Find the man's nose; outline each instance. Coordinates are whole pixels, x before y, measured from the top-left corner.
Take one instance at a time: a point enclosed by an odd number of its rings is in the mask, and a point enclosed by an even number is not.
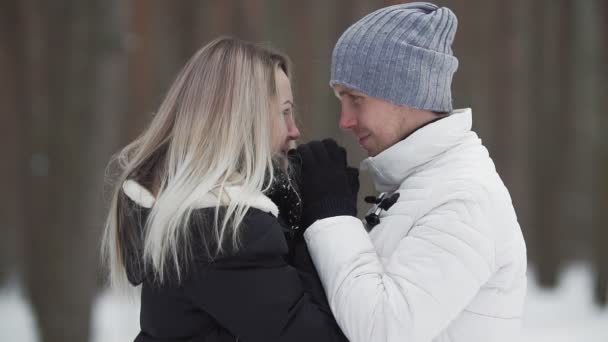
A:
[[[354,115],[349,111],[342,107],[340,115],[339,126],[341,128],[346,130],[351,129],[352,129],[357,125],[357,121],[355,115]]]

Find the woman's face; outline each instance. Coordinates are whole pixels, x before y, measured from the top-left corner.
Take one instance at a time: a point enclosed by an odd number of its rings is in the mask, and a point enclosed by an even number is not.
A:
[[[272,145],[273,153],[281,153],[286,154],[289,149],[293,147],[293,141],[300,137],[300,133],[294,120],[293,107],[293,98],[290,81],[286,74],[279,67],[275,73],[275,80],[277,87],[277,95],[279,112],[273,113],[272,120]]]

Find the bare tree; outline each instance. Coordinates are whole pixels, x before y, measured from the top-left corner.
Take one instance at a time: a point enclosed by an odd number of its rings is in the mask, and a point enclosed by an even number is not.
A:
[[[95,95],[92,100],[92,110],[90,114],[91,126],[96,128],[90,130],[89,143],[86,154],[90,157],[87,167],[85,192],[82,198],[87,205],[83,212],[84,226],[96,233],[100,232],[104,222],[109,196],[104,196],[108,189],[106,181],[114,175],[105,173],[110,158],[126,140],[129,128],[125,124],[125,119],[128,115],[128,103],[127,99],[128,87],[126,80],[128,73],[128,49],[127,28],[129,16],[129,3],[122,0],[106,0],[100,3],[100,22],[95,33],[99,38],[96,48],[96,60],[94,70],[95,83],[91,87]],[[99,246],[98,234],[92,247],[95,248]]]
[[[606,117],[605,108],[608,108],[608,67],[605,62],[598,64],[600,70],[597,84],[600,92],[598,99],[599,105],[596,115],[598,122],[598,135],[596,144],[597,152],[596,164],[594,176],[595,180],[594,195],[594,231],[593,235],[594,263],[596,273],[594,297],[597,303],[602,306],[606,306],[608,302],[608,212],[608,168],[608,144],[605,140],[608,127],[608,120]],[[606,61],[608,57],[608,3],[604,1],[600,4],[601,22],[599,22],[601,35],[598,41],[601,48],[600,55],[600,61]]]
[[[499,139],[499,150],[505,152],[500,171],[510,192],[520,225],[526,237],[528,229],[531,225],[530,176],[530,149],[531,139],[530,122],[533,115],[530,107],[531,93],[527,77],[530,72],[530,61],[526,53],[527,41],[531,24],[531,14],[528,10],[529,3],[525,0],[515,0],[508,3],[500,2],[499,10],[508,14],[510,22],[500,29],[503,33],[504,45],[501,56],[497,56],[492,67],[504,71],[498,75],[497,83],[504,78],[506,81],[502,88],[494,88],[496,95],[500,100],[494,105],[497,110],[498,117],[494,124],[495,130]]]
[[[555,207],[551,215],[555,220],[550,223],[558,236],[558,253],[561,260],[578,257],[576,251],[585,250],[584,246],[589,243],[589,223],[577,221],[570,208],[570,196],[574,193],[577,186],[572,175],[575,175],[580,167],[575,158],[577,152],[574,144],[571,143],[570,138],[576,131],[576,122],[581,118],[576,116],[577,107],[574,100],[575,86],[575,55],[577,50],[575,46],[576,36],[576,22],[574,2],[570,0],[560,0],[553,3],[557,9],[556,19],[553,23],[557,30],[553,29],[556,48],[552,52],[555,56],[556,69],[552,72],[554,77],[548,81],[555,84],[555,100],[550,117],[552,121],[555,139],[546,153],[550,153],[555,162],[551,165],[555,168],[550,171],[554,178],[555,183],[549,196],[554,196],[553,203]],[[562,237],[570,235],[574,225],[580,225],[576,237],[569,240],[567,248]]]
[[[560,157],[552,144],[558,139],[557,130],[562,113],[556,110],[557,82],[555,75],[557,68],[558,36],[551,30],[557,23],[557,10],[554,6],[550,6],[545,0],[532,3],[532,11],[540,15],[531,18],[533,22],[528,48],[529,55],[531,59],[530,86],[531,95],[529,105],[532,113],[531,118],[530,143],[531,151],[531,180],[533,188],[531,195],[534,202],[533,210],[535,214],[529,228],[533,230],[534,238],[529,250],[538,267],[538,279],[541,285],[550,287],[556,285],[559,259],[557,228],[560,224],[557,211],[560,193],[556,190],[560,187],[558,173]]]
[[[102,194],[104,166],[120,132],[113,117],[120,115],[118,107],[124,102],[120,95],[111,91],[120,92],[120,86],[115,84],[119,76],[111,65],[112,34],[102,30],[114,28],[111,18],[115,14],[109,3],[94,2],[41,2],[30,0],[21,3],[19,18],[23,19],[28,44],[26,51],[27,72],[24,76],[27,82],[30,130],[25,138],[31,173],[23,185],[26,205],[33,214],[26,216],[26,234],[25,263],[26,285],[43,341],[85,341],[89,337],[92,304],[97,285],[98,250],[103,208]],[[110,64],[99,63],[102,59]]]
[[[152,107],[151,95],[155,83],[154,62],[152,50],[154,45],[153,28],[153,22],[157,12],[156,1],[136,0],[132,0],[129,21],[128,70],[128,114],[126,118],[127,135],[128,139],[132,139],[136,137],[143,128],[146,122],[145,118],[149,113]]]
[[[53,210],[50,205],[49,151],[49,133],[48,129],[50,98],[48,83],[49,75],[49,67],[47,63],[46,30],[47,25],[46,10],[40,3],[34,0],[20,2],[19,10],[15,17],[20,20],[23,31],[24,49],[23,53],[25,66],[23,76],[25,85],[23,90],[26,107],[24,113],[30,129],[22,136],[25,155],[23,169],[27,171],[25,180],[21,185],[24,198],[24,206],[34,215],[25,215],[24,220],[24,241],[23,248],[25,285],[29,293],[35,316],[38,320],[42,338],[52,335],[52,324],[46,318],[51,315],[51,308],[42,309],[45,295],[42,287],[35,284],[43,284],[50,277],[48,269],[57,269],[57,263],[48,266],[46,260],[48,253],[43,252],[50,247],[44,241],[47,234],[41,232],[53,231],[54,227],[49,227],[50,214]],[[52,283],[48,288],[49,292],[55,297],[55,288]]]
[[[305,138],[311,138],[312,132],[321,130],[321,126],[315,124],[317,113],[312,112],[312,103],[314,96],[314,80],[313,63],[314,53],[318,48],[317,42],[313,37],[313,25],[310,24],[313,19],[313,8],[318,1],[293,1],[287,3],[287,12],[293,13],[285,28],[289,33],[289,37],[286,42],[286,50],[294,64],[295,72],[295,76],[292,80],[292,86],[294,90],[300,118],[303,124],[301,129]],[[292,37],[298,37],[296,40]]]
[[[268,18],[265,14],[268,12],[267,5],[267,1],[263,0],[252,0],[246,1],[239,2],[236,13],[236,19],[237,23],[242,23],[239,25],[238,36],[244,39],[255,41],[259,41],[261,39],[266,39],[268,28]]]
[[[1,187],[7,195],[0,200],[0,233],[3,237],[0,241],[0,285],[6,280],[7,276],[17,271],[21,259],[18,255],[21,235],[23,228],[24,204],[23,192],[21,186],[25,181],[24,172],[25,158],[24,147],[21,140],[24,133],[27,122],[24,93],[25,87],[23,75],[24,71],[24,45],[25,41],[23,23],[19,16],[19,5],[15,2],[1,2],[0,7],[0,72],[3,76],[0,80],[0,132],[0,152],[4,160],[3,166],[0,170],[0,177]]]

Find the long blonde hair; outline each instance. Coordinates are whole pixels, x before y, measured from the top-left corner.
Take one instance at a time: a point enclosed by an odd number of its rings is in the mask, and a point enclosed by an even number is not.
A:
[[[146,222],[143,237],[143,263],[150,266],[156,279],[162,282],[172,268],[179,281],[183,268],[183,253],[190,250],[188,224],[197,199],[201,194],[212,193],[217,195],[216,215],[212,230],[216,255],[222,251],[223,241],[230,237],[234,248],[238,246],[238,230],[252,197],[268,188],[273,179],[271,136],[271,114],[278,110],[275,73],[280,67],[288,76],[290,69],[287,57],[266,47],[223,36],[211,42],[199,50],[186,64],[169,90],[157,113],[146,130],[117,154],[114,160],[120,168],[120,176],[116,179],[110,209],[106,221],[102,247],[105,262],[109,267],[110,280],[114,286],[123,287],[127,284],[125,264],[125,251],[139,246],[131,246],[123,237],[127,228],[123,223],[128,209],[121,196],[121,186],[126,179],[133,179],[144,185],[155,194],[155,201]],[[243,189],[242,197],[229,199],[219,222],[219,205],[226,202],[224,187],[237,185]]]

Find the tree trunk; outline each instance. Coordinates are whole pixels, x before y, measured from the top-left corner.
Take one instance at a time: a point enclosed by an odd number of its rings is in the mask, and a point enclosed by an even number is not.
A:
[[[236,21],[240,23],[238,34],[240,38],[252,41],[257,41],[267,34],[267,25],[268,19],[265,15],[267,11],[266,5],[266,1],[262,0],[251,0],[239,2],[236,11]]]
[[[4,167],[0,168],[0,185],[4,192],[11,195],[0,198],[0,233],[3,237],[0,241],[0,287],[6,281],[8,276],[20,269],[20,254],[21,235],[23,231],[24,201],[22,186],[25,182],[23,169],[25,152],[21,140],[27,126],[26,98],[24,94],[25,88],[23,75],[24,71],[24,44],[25,40],[23,22],[19,17],[19,4],[15,2],[1,2],[0,7],[0,72],[3,76],[0,80],[0,132],[0,153],[4,160]]]
[[[504,51],[505,62],[510,71],[509,80],[509,90],[502,96],[508,95],[509,104],[505,104],[508,109],[501,114],[510,119],[507,127],[495,126],[500,138],[501,148],[505,150],[506,156],[503,167],[505,171],[504,180],[510,192],[520,226],[527,241],[528,229],[531,225],[531,203],[530,199],[531,187],[530,177],[531,173],[530,166],[531,135],[530,122],[534,114],[529,106],[531,98],[531,93],[527,75],[531,72],[526,49],[531,23],[531,15],[527,8],[529,4],[524,0],[510,1],[510,10],[511,16],[510,33],[505,44],[510,47]],[[504,67],[498,63],[494,66],[499,69]]]
[[[59,233],[55,231],[56,227],[53,223],[51,203],[55,203],[51,197],[49,173],[49,145],[50,133],[48,129],[50,108],[48,50],[47,45],[48,9],[38,1],[34,0],[21,1],[18,18],[24,23],[26,48],[24,53],[26,56],[24,77],[26,81],[27,113],[29,125],[29,132],[23,136],[23,144],[26,148],[27,161],[25,167],[27,180],[23,183],[24,205],[31,214],[25,216],[24,251],[24,272],[25,286],[28,292],[34,315],[38,321],[39,335],[43,341],[58,341],[60,321],[52,318],[53,303],[46,302],[47,297],[57,298],[57,279],[64,274],[52,275],[58,268],[58,262],[47,262],[48,255],[58,247],[47,242],[49,235],[53,241]],[[51,277],[51,284],[46,283]],[[59,307],[65,307],[62,302]]]
[[[597,153],[597,165],[595,169],[594,206],[594,231],[593,236],[594,262],[596,275],[594,296],[596,303],[605,307],[608,303],[608,212],[605,208],[608,208],[608,144],[606,141],[606,133],[608,130],[608,119],[606,119],[606,108],[608,108],[608,67],[605,62],[608,58],[608,3],[604,0],[600,6],[600,13],[605,13],[600,17],[600,30],[601,34],[598,41],[600,49],[600,61],[605,61],[597,66],[600,68],[598,83],[597,84],[599,88],[598,105],[596,116],[598,121],[598,135],[596,143]]]
[[[154,68],[153,47],[153,17],[157,14],[156,1],[138,0],[131,1],[131,14],[129,19],[131,42],[129,46],[128,67],[128,115],[126,119],[127,136],[128,140],[132,140],[140,134],[151,116],[151,108],[153,107],[151,99],[153,92],[155,81],[154,75],[156,75]]]
[[[558,68],[556,56],[558,52],[558,37],[551,31],[557,24],[558,9],[545,1],[534,2],[532,12],[540,14],[533,18],[534,24],[530,41],[529,50],[532,66],[531,70],[536,71],[530,74],[530,80],[532,96],[530,106],[534,113],[531,119],[531,131],[533,135],[530,141],[532,150],[531,157],[532,176],[534,191],[533,195],[535,216],[530,228],[534,230],[535,242],[531,249],[538,267],[538,280],[542,286],[551,287],[556,285],[560,258],[558,245],[561,214],[558,210],[560,195],[560,157],[557,153],[556,144],[563,144],[560,138],[563,133],[557,131],[561,126],[563,113],[559,111],[557,99],[558,94],[556,74]]]
[[[493,142],[494,140],[492,155],[498,171],[508,188],[512,188],[514,184],[514,174],[518,166],[514,161],[516,151],[513,147],[521,136],[521,132],[515,131],[514,127],[515,107],[515,81],[517,44],[514,24],[516,4],[512,1],[506,2],[499,0],[494,0],[491,8],[493,12],[490,16],[494,23],[490,39],[487,43],[490,49],[488,53],[490,60],[490,104],[492,120]]]
[[[287,29],[291,37],[286,41],[287,51],[293,62],[294,72],[291,82],[297,107],[298,119],[302,123],[300,130],[305,140],[313,138],[313,134],[317,134],[324,130],[322,127],[315,125],[316,118],[318,117],[318,113],[314,113],[312,109],[312,104],[314,88],[314,79],[313,64],[314,52],[318,47],[312,33],[313,29],[310,23],[313,17],[313,7],[317,1],[293,1],[288,3],[287,8],[288,12],[294,14],[291,18],[288,23]],[[297,40],[292,38],[297,36]]]
[[[97,30],[104,25],[101,2],[87,2],[37,3],[25,2],[22,11],[32,44],[29,50],[29,85],[33,106],[31,110],[32,136],[26,138],[30,143],[32,175],[26,194],[33,215],[28,215],[26,264],[27,287],[43,341],[85,341],[89,338],[92,303],[96,288],[101,209],[101,195],[103,168],[112,141],[99,141],[103,139],[114,139],[116,133],[104,131],[114,129],[100,122],[118,113],[100,113],[104,108],[112,112],[112,107],[96,108],[94,100],[98,93],[97,68],[101,50],[102,34]]]
[[[128,74],[128,48],[126,39],[129,13],[129,3],[122,0],[105,0],[100,5],[100,22],[98,35],[105,38],[99,42],[98,55],[94,73],[96,80],[93,90],[95,94],[92,105],[89,143],[88,150],[89,163],[83,166],[87,169],[85,182],[87,191],[83,195],[83,200],[87,205],[83,213],[86,228],[98,233],[102,230],[109,202],[103,201],[110,198],[109,193],[112,188],[106,187],[106,176],[110,181],[114,176],[110,169],[106,169],[111,156],[116,153],[127,137],[128,131],[124,118],[128,116],[128,104],[127,97],[128,87],[125,79]],[[92,246],[99,247],[100,238],[99,234]]]

